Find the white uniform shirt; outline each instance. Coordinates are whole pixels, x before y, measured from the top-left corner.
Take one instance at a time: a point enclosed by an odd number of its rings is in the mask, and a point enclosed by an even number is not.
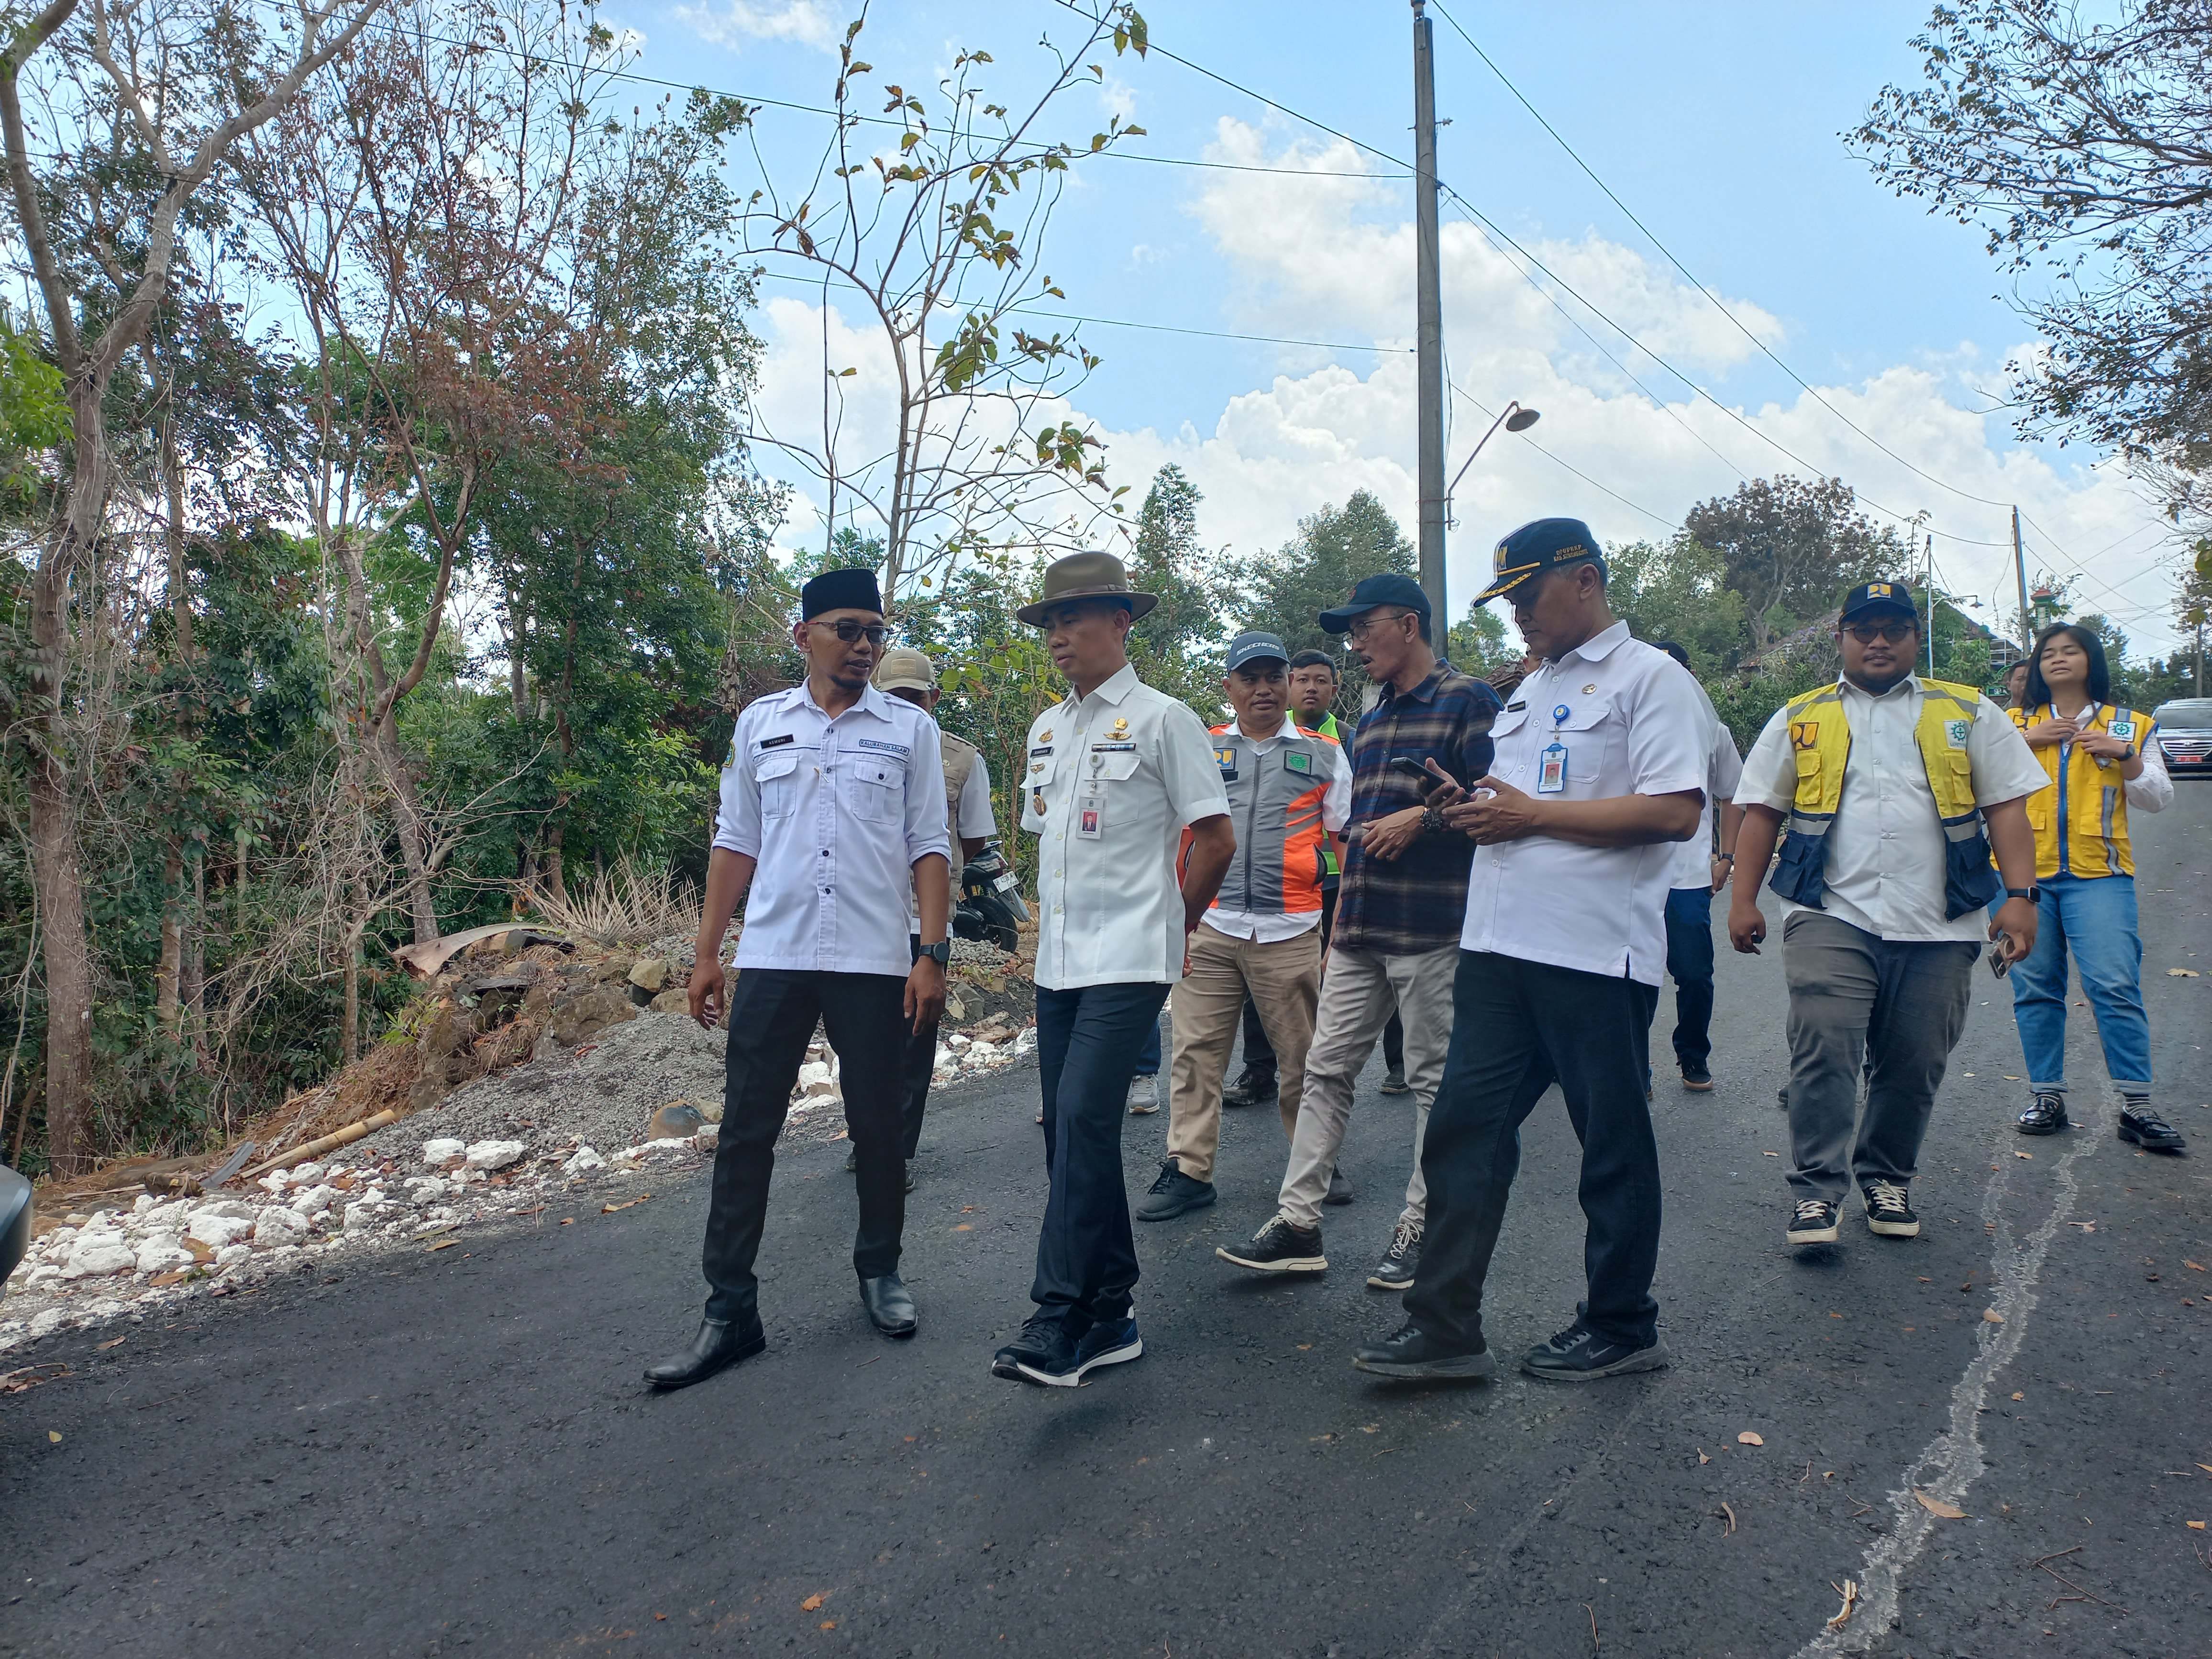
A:
[[[1923,694],[1916,674],[1877,697],[1844,679],[1838,684],[1851,742],[1838,805],[1828,836],[1823,912],[1888,941],[1910,942],[1986,939],[1988,917],[1978,908],[1953,921],[1945,920],[1945,839],[1916,733]],[[1984,807],[2030,795],[2049,784],[2042,767],[2005,712],[1984,697],[1978,699],[1966,744],[1977,805]],[[1771,808],[1787,817],[1794,801],[1796,772],[1786,705],[1770,719],[1745,763],[1735,802]],[[1784,917],[1804,907],[1775,895]],[[1736,878],[1766,882],[1766,872],[1738,871]]]
[[[1322,910],[1293,913],[1255,913],[1216,908],[1209,909],[1201,924],[1229,938],[1263,944],[1277,943],[1300,936],[1321,925]],[[1329,744],[1334,767],[1322,798],[1322,813],[1324,831],[1340,832],[1347,820],[1352,794],[1352,775],[1349,761],[1340,741]],[[1286,732],[1293,729],[1286,715],[1283,728],[1266,741],[1250,739],[1255,760],[1272,753]],[[1242,735],[1237,723],[1233,719],[1224,729],[1226,734]]]
[[[755,700],[739,714],[724,773],[714,844],[757,859],[735,960],[744,968],[907,975],[911,966],[908,921],[914,864],[927,854],[948,855],[942,761],[936,726],[926,711],[868,685],[854,705],[832,720],[803,684]]]
[[[1630,637],[1626,623],[1616,623],[1558,660],[1544,662],[1524,679],[1492,728],[1494,776],[1540,799],[1583,800],[1704,790],[1712,749],[1695,680],[1666,653]],[[1671,842],[1603,849],[1536,836],[1475,848],[1470,876],[1462,948],[1658,986],[1665,970],[1664,908],[1676,851]],[[1560,792],[1539,794],[1543,751],[1556,741],[1567,750]]]
[[[1739,784],[1742,763],[1729,728],[1718,717],[1701,684],[1691,675],[1692,684],[1696,688],[1705,717],[1710,724],[1710,759],[1705,787],[1706,800],[1698,830],[1687,842],[1676,844],[1668,883],[1670,890],[1711,889],[1715,826],[1721,803],[1732,800]]]
[[[1087,697],[1071,696],[1041,714],[1029,730],[1021,827],[1039,836],[1039,945],[1035,983],[1055,990],[1117,982],[1176,982],[1182,975],[1185,944],[1181,885],[1176,865],[1182,828],[1203,818],[1227,814],[1228,805],[1209,732],[1189,707],[1142,684],[1127,665]]]

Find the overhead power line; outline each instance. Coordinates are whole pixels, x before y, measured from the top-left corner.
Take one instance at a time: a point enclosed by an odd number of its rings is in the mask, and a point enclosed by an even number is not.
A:
[[[1524,433],[1512,434],[1546,458],[1607,495],[1670,531],[1679,527],[1680,520],[1672,520],[1644,507],[1601,483],[1530,438]],[[1495,419],[1497,412],[1454,383],[1447,381],[1451,390],[1471,404],[1486,417]]]

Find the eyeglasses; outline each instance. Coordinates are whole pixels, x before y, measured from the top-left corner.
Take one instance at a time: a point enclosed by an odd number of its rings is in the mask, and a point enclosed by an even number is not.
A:
[[[858,643],[865,638],[871,646],[880,649],[886,642],[890,631],[888,626],[882,624],[864,624],[846,618],[830,624],[840,641],[848,645]]]
[[[1402,611],[1386,617],[1370,612],[1352,621],[1347,631],[1349,639],[1355,642],[1363,641],[1372,626],[1377,623],[1401,621],[1416,614],[1407,611]]]
[[[1878,640],[1894,644],[1901,641],[1917,633],[1917,625],[1911,621],[1893,620],[1883,623],[1850,623],[1845,629],[1854,640],[1863,645],[1873,643]]]

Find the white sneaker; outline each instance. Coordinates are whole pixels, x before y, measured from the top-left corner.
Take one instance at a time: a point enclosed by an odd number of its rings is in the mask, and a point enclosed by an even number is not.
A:
[[[1159,1109],[1157,1079],[1154,1075],[1139,1074],[1133,1077],[1127,1095],[1127,1109],[1133,1115],[1155,1115]]]

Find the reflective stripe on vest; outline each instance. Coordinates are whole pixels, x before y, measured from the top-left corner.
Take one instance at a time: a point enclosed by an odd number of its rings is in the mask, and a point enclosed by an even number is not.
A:
[[[2077,744],[2040,746],[2033,750],[2052,784],[2028,798],[2026,811],[2036,837],[2036,869],[2039,881],[2063,872],[2087,878],[2134,872],[2124,781],[2118,760],[2100,759]],[[2150,718],[2132,709],[2101,704],[2091,718],[2087,729],[2106,732],[2144,751],[2154,728]],[[2038,709],[2013,711],[2014,724],[2022,729],[2056,716],[2052,705]]]
[[[1336,742],[1286,723],[1265,755],[1259,754],[1251,741],[1221,726],[1212,733],[1238,846],[1215,901],[1215,908],[1254,914],[1306,914],[1321,909],[1326,837],[1322,824],[1323,799],[1335,765]]]
[[[1975,804],[1968,744],[1979,695],[1972,688],[1924,678],[1915,737],[1946,842],[1946,920],[1954,920],[1984,905],[2000,890],[1980,813]],[[1796,773],[1796,789],[1779,862],[1769,885],[1783,897],[1817,909],[1825,896],[1827,840],[1842,794],[1852,743],[1839,685],[1829,684],[1790,700],[1785,708]]]

